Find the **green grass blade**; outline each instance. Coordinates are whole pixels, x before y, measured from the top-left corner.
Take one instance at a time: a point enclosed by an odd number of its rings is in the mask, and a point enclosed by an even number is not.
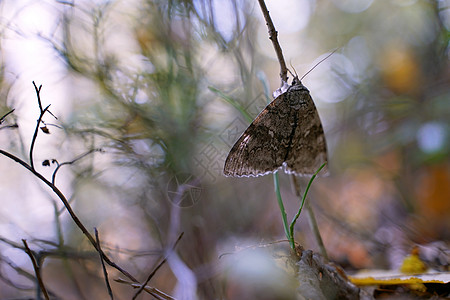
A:
[[[326,162],[325,161],[313,175],[310,180],[307,186],[303,195],[301,204],[299,209],[297,213],[294,217],[290,225],[289,235],[293,237],[292,238],[293,240],[294,232],[294,226],[296,222],[299,217],[305,202],[307,194],[312,183],[315,178],[319,172],[323,169],[326,164]]]
[[[213,87],[210,86],[207,88],[219,96],[228,103],[230,104],[238,110],[246,119],[249,123],[252,122],[253,118],[249,115],[242,105],[234,99],[225,94],[221,91]]]
[[[295,247],[293,237],[290,233],[287,220],[287,216],[282,199],[279,186],[278,173],[276,172],[273,174],[275,191],[277,197],[277,201],[279,206],[282,217],[282,220],[286,236],[289,241],[291,248],[294,249]]]

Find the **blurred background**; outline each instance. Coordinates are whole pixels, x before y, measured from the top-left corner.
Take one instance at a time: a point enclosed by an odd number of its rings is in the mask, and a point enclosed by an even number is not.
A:
[[[0,148],[28,161],[29,148],[39,110],[32,81],[42,86],[41,99],[57,119],[48,114],[43,118],[51,134],[39,132],[34,154],[36,170],[50,179],[57,165],[43,166],[43,160],[71,161],[93,149],[103,148],[59,170],[55,181],[89,231],[98,228],[102,245],[111,258],[140,280],[144,280],[181,232],[185,232],[174,253],[148,284],[180,299],[242,299],[242,286],[251,287],[242,274],[260,261],[242,271],[219,256],[239,249],[285,239],[271,175],[255,178],[226,178],[221,173],[227,153],[250,122],[240,113],[243,109],[253,118],[265,107],[273,91],[280,87],[279,66],[257,1],[234,0],[150,1],[6,1],[0,1],[0,117],[15,108],[0,126]],[[266,1],[288,66],[301,76],[333,50],[338,50],[303,79],[316,104],[327,137],[330,176],[314,180],[310,196],[330,259],[349,271],[365,268],[396,269],[414,245],[419,245],[423,257],[431,267],[448,269],[448,242],[450,238],[450,80],[449,57],[450,1],[300,0]],[[33,269],[20,241],[25,238],[34,251],[45,251],[42,275],[48,289],[61,299],[104,299],[108,298],[98,256],[50,189],[20,165],[1,155],[0,160],[0,298],[19,299],[36,295]],[[281,190],[289,221],[300,206],[289,177],[280,171]],[[296,227],[296,240],[306,249],[318,250],[305,216],[301,215]],[[128,299],[136,292],[131,287],[111,281],[117,299]],[[121,275],[109,268],[111,280]],[[140,299],[154,299],[146,293]]]

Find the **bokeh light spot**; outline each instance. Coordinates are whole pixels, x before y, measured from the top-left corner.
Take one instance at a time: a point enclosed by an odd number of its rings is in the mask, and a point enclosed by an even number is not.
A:
[[[298,31],[306,27],[309,22],[311,14],[313,10],[314,6],[314,2],[309,0],[287,0],[283,1],[275,0],[276,1],[266,1],[266,4],[270,13],[274,23],[278,31],[284,33],[284,34]],[[259,18],[263,18],[258,8],[255,12]]]
[[[427,153],[432,153],[438,151],[443,148],[445,140],[445,130],[441,124],[437,122],[428,122],[421,127],[418,131],[417,136],[417,141],[419,146],[421,150]]]

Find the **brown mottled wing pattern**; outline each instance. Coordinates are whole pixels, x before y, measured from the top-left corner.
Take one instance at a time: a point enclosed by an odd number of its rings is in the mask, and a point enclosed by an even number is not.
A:
[[[265,108],[246,130],[232,148],[225,162],[224,172],[225,176],[258,176],[273,172],[285,164],[285,172],[300,175],[313,175],[327,159],[326,143],[324,133],[318,113],[307,88],[302,85],[296,76],[288,91],[279,96]]]
[[[263,175],[274,171],[281,167],[287,155],[289,146],[286,142],[292,134],[292,124],[289,123],[294,113],[286,100],[286,92],[271,102],[257,117],[246,130],[231,149],[225,162],[224,171],[225,176],[234,176],[238,177],[245,176],[254,176]]]
[[[299,91],[296,91],[288,95],[300,100],[298,104],[300,105],[297,111],[297,122],[291,145],[286,160],[286,172],[298,175],[311,175],[315,173],[323,163],[327,161],[327,153],[325,136],[323,129],[317,110],[309,93],[303,93]],[[297,93],[302,93],[302,97],[298,97]]]

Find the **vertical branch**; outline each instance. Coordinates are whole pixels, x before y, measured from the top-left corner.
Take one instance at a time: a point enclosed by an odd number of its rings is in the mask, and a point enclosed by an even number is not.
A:
[[[272,21],[268,10],[265,4],[264,0],[258,0],[268,28],[269,38],[272,42],[274,48],[280,65],[280,76],[283,82],[287,82],[287,70],[281,47],[279,43],[277,38],[278,34]],[[308,214],[311,227],[319,247],[321,253],[324,258],[328,260],[326,250],[323,243],[316,221],[312,207],[306,202],[306,207]],[[283,218],[283,222],[285,226],[286,234],[291,243],[291,248],[294,242],[293,231],[293,227],[298,216],[296,215],[292,224],[290,230],[287,230],[287,224],[285,220],[286,217],[284,212]],[[306,193],[303,199],[300,191],[300,187],[297,182],[295,175],[291,175],[293,180],[296,193],[298,198],[302,199],[302,208],[305,201]],[[280,202],[281,196],[279,196],[279,203],[283,204]],[[277,188],[278,185],[276,181],[275,187]],[[277,177],[273,179],[277,181]],[[323,166],[318,170],[320,171]],[[309,186],[306,188],[309,189]]]
[[[33,80],[32,84],[33,83],[36,93],[39,107],[41,113],[43,111],[42,104],[40,97],[40,93],[42,86],[41,84],[38,88],[37,86]]]
[[[40,113],[32,139],[30,147],[29,157],[30,163],[31,168],[34,170],[33,152],[39,129],[39,126],[42,120],[43,116],[50,106],[49,104],[44,110],[42,107],[42,105],[40,97],[40,93],[42,86],[41,84],[38,88],[34,81],[33,82],[33,83],[37,97]]]
[[[327,252],[322,239],[315,216],[314,212],[309,202],[310,201],[306,201],[306,193],[307,193],[311,183],[311,180],[308,185],[303,199],[302,198],[300,187],[300,183],[298,182],[296,177],[292,174],[292,184],[294,185],[295,193],[298,198],[302,199],[302,204],[301,204],[302,208],[304,203],[308,216],[309,223],[316,241],[318,245],[320,253],[327,262],[328,258]],[[319,170],[314,174],[316,175],[325,165],[324,163]],[[296,223],[294,221],[291,229],[293,233],[293,227]]]
[[[170,251],[160,262],[153,270],[149,275],[146,280],[135,293],[132,299],[135,300],[143,290],[145,290],[146,287],[148,283],[151,279],[167,260],[168,256],[169,254],[170,256]],[[184,232],[182,232],[178,237],[173,246],[171,251],[173,251],[184,234]]]
[[[25,239],[22,239],[23,244],[25,248],[25,251],[30,258],[35,272],[39,287],[43,294],[46,300],[49,300],[49,296],[47,291],[44,285],[40,272],[40,267],[37,262],[34,256]]]
[[[258,0],[268,28],[269,38],[272,42],[280,65],[280,76],[282,81],[281,86],[287,81],[287,70],[281,47],[279,44],[277,36],[278,34],[271,19],[269,12],[265,4],[264,0]],[[281,212],[283,225],[286,236],[290,243],[290,247],[294,250],[295,248],[295,244],[294,237],[290,233],[287,221],[287,217],[280,191],[278,180],[278,173],[273,174],[275,192],[277,197],[277,201]]]
[[[29,160],[30,158],[30,165],[33,170],[36,168],[34,168],[33,153],[34,147],[37,137],[39,129],[39,126],[42,120],[42,118],[43,116],[50,106],[49,104],[45,109],[40,112],[40,115],[37,121],[36,127],[33,136],[32,141],[30,147]]]
[[[318,244],[319,250],[321,254],[327,263],[329,260],[327,252],[321,236],[317,222],[315,216],[314,211],[309,202],[308,200],[305,205],[306,210],[308,214],[308,218],[311,229],[312,228],[316,241]]]
[[[258,0],[268,28],[269,38],[271,40],[275,50],[280,66],[280,76],[283,82],[287,82],[287,69],[284,58],[283,56],[281,47],[278,41],[278,33],[275,28],[270,16],[264,0]]]
[[[110,294],[110,299],[112,300],[114,299],[112,291],[108,277],[108,275],[104,261],[102,254],[101,256],[102,249],[101,251],[101,246],[99,238],[99,236],[97,228],[94,228],[96,240],[99,250],[99,254],[101,262],[104,275],[109,296]]]

